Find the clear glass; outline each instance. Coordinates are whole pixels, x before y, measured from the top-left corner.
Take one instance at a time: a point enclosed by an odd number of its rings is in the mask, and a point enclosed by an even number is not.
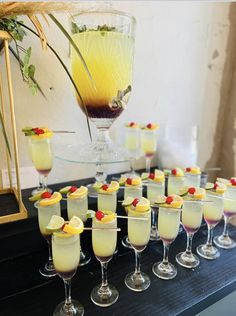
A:
[[[139,292],[146,290],[150,285],[150,278],[144,273],[140,271],[141,263],[141,252],[145,249],[150,237],[151,217],[151,210],[144,212],[136,212],[129,209],[128,216],[128,234],[130,243],[135,253],[135,271],[130,273],[126,275],[125,279],[125,283],[128,288],[134,291]],[[129,219],[133,217],[147,218],[147,220],[138,220]]]
[[[48,261],[39,269],[40,274],[45,277],[52,277],[56,275],[56,272],[53,263],[51,249],[51,240],[52,234],[46,228],[51,219],[52,215],[56,215],[60,216],[61,214],[60,202],[57,203],[53,205],[48,206],[44,206],[44,207],[40,206],[38,202],[37,203],[36,201],[35,206],[38,210],[38,218],[39,228],[42,235],[45,239],[47,241],[49,253]]]
[[[92,231],[92,244],[94,253],[97,259],[101,263],[102,279],[102,283],[94,288],[93,289],[90,296],[93,303],[99,306],[106,307],[111,305],[115,303],[119,297],[119,293],[113,285],[108,284],[107,277],[107,270],[108,262],[111,260],[116,248],[117,240],[117,231],[113,230],[105,229],[103,228],[117,228],[117,222],[116,217],[113,221],[105,223],[97,220],[94,216],[92,226],[94,228],[101,228]]]
[[[117,192],[112,192],[114,193],[98,193],[98,200],[97,198],[98,208],[96,209],[100,210],[105,211],[111,211],[115,213],[117,208]]]
[[[84,314],[84,309],[82,305],[78,302],[71,299],[71,278],[75,275],[80,259],[80,235],[76,235],[61,237],[53,235],[52,240],[52,250],[53,260],[55,267],[58,276],[62,278],[64,282],[65,292],[65,300],[58,305],[54,311],[53,316],[80,316]]]
[[[128,102],[131,90],[133,66],[134,44],[134,37],[135,19],[121,12],[115,11],[91,11],[87,12],[83,12],[71,18],[72,39],[79,48],[91,75],[92,81],[90,77],[77,53],[72,46],[71,51],[72,76],[82,98],[83,102],[80,97],[76,92],[76,98],[81,109],[95,125],[98,131],[98,136],[95,142],[81,146],[81,151],[77,153],[79,160],[101,162],[124,161],[124,156],[127,156],[126,151],[113,144],[109,135],[108,130],[116,118],[122,113]],[[79,31],[80,28],[86,29],[86,31]]]
[[[223,210],[224,218],[224,227],[223,232],[220,236],[216,236],[214,239],[214,243],[219,247],[225,249],[231,249],[235,247],[236,246],[236,242],[229,236],[228,229],[228,224],[231,218],[236,215],[236,188],[232,187],[228,187],[226,192],[225,192],[224,196],[226,199],[224,201],[224,212]],[[231,199],[232,200],[226,200],[228,199],[226,198]]]
[[[145,156],[146,162],[146,172],[149,173],[150,173],[151,161],[156,151],[157,145],[157,130],[149,130],[141,129],[141,148]]]
[[[126,174],[124,174],[128,177],[132,177],[137,174],[135,171],[135,165],[134,167],[135,161],[139,156],[140,154],[140,131],[139,127],[125,127],[125,148],[127,149],[129,157],[130,157],[130,172]]]
[[[214,203],[205,203],[203,209],[204,219],[207,224],[208,230],[208,235],[206,244],[199,245],[197,248],[197,253],[202,257],[206,259],[213,260],[219,257],[220,253],[217,248],[213,246],[213,230],[215,226],[219,223],[222,218],[223,214],[224,200],[222,195],[219,195],[211,193],[207,193],[206,195],[206,199],[211,201]]]
[[[29,136],[28,138],[29,140],[29,150],[33,164],[37,171],[39,175],[39,187],[32,191],[32,195],[34,195],[44,190],[51,192],[51,189],[48,188],[47,183],[48,174],[49,174],[52,168],[53,162],[53,154],[52,149],[51,138],[49,138],[35,139]]]
[[[151,204],[152,206],[156,200],[158,195],[164,195],[165,193],[165,181],[157,183],[149,181],[147,187],[147,197]],[[156,208],[152,208],[152,218],[151,227],[150,240],[160,240],[157,228],[157,213],[158,209],[155,207]]]
[[[168,182],[167,189],[168,195],[177,194],[179,194],[179,190],[183,187],[185,186],[185,177],[183,176],[177,177],[179,176],[174,176],[170,175],[168,178]]]
[[[88,197],[86,196],[82,198],[79,198],[73,199],[68,196],[67,199],[67,209],[68,217],[69,221],[73,216],[78,216],[84,223],[87,221],[88,201]],[[79,266],[83,266],[89,263],[91,259],[91,257],[89,253],[83,251],[81,246],[80,249],[80,261]]]
[[[160,207],[158,217],[158,231],[163,244],[164,251],[163,258],[162,262],[158,262],[154,264],[152,270],[155,275],[160,278],[166,280],[173,279],[177,274],[177,270],[174,265],[169,262],[168,257],[169,250],[170,244],[174,241],[178,234],[180,225],[180,219],[181,209],[166,208]]]
[[[200,187],[201,181],[201,174],[195,174],[185,173],[185,177],[184,186],[191,187]]]
[[[182,266],[186,268],[195,268],[200,264],[200,260],[199,259],[196,255],[192,253],[192,242],[194,234],[197,232],[201,225],[202,221],[203,207],[203,203],[198,203],[184,202],[182,212],[182,224],[186,232],[187,236],[187,246],[185,252],[183,252],[179,253],[176,257],[176,261]]]
[[[143,194],[143,190],[142,186],[125,186],[124,191],[124,199],[126,199],[128,197],[135,198],[133,199],[137,198],[141,199]],[[125,248],[132,249],[132,247],[129,241],[128,235],[127,235],[123,237],[121,243],[122,241],[122,244]]]

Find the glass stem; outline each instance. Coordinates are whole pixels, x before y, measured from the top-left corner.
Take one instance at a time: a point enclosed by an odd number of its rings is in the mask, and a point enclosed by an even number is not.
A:
[[[39,188],[42,189],[43,189],[43,178],[44,176],[40,174],[39,175]]]
[[[186,253],[189,255],[193,254],[192,253],[192,246],[193,234],[191,234],[187,233],[187,242]]]
[[[71,279],[63,279],[64,283],[65,291],[65,306],[67,309],[71,307],[72,304],[71,299]]]
[[[133,159],[132,157],[130,160],[130,173],[133,174],[135,173],[134,165],[135,161],[134,157]]]
[[[101,294],[109,294],[110,291],[108,286],[107,275],[107,270],[108,262],[101,262],[101,267],[102,277],[102,281],[101,286],[99,290]]]
[[[157,210],[153,208],[152,209],[152,213],[151,211],[152,219],[152,225],[151,226],[153,230],[156,230],[157,228]]]
[[[51,241],[47,241],[48,245],[49,260],[50,261],[54,260],[52,258],[52,246]]]
[[[146,172],[149,173],[150,173],[151,162],[151,158],[150,157],[146,157]]]
[[[47,190],[47,178],[49,177],[45,176],[42,176],[42,186],[43,190]]]
[[[163,264],[168,265],[169,262],[168,261],[169,247],[170,247],[169,244],[168,244],[164,242],[163,243],[164,252],[163,257]]]
[[[97,182],[100,182],[105,183],[106,181],[107,175],[104,171],[104,168],[102,164],[98,163],[96,165],[96,173],[95,178]]]
[[[140,273],[141,257],[141,251],[139,251],[135,250],[135,275],[139,275]]]
[[[207,247],[212,247],[213,243],[213,227],[210,225],[208,225],[208,229],[207,244],[206,242]]]
[[[223,237],[228,237],[228,223],[230,219],[230,217],[224,216],[224,224]]]

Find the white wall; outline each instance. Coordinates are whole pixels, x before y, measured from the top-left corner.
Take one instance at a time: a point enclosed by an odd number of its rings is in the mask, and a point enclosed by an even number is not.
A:
[[[121,130],[124,123],[129,121],[146,122],[153,121],[163,124],[199,124],[200,128],[199,164],[203,167],[210,156],[212,148],[218,106],[220,97],[219,92],[224,62],[226,44],[229,26],[228,19],[229,3],[179,2],[131,1],[114,1],[113,7],[127,12],[135,16],[137,20],[133,91],[127,109],[115,123],[112,128],[113,137]],[[22,81],[16,62],[12,58],[12,68],[13,76],[21,167],[32,165],[27,155],[26,140],[19,130],[26,125],[38,126],[46,125],[53,129],[61,129],[76,130],[80,141],[88,141],[88,136],[85,119],[77,105],[71,85],[60,65],[50,51],[43,52],[38,41],[29,34],[24,42],[25,47],[31,45],[33,49],[33,60],[37,69],[36,76],[47,96],[47,100],[42,99],[41,95],[31,96],[26,85]],[[90,176],[94,176],[94,168],[88,166],[69,164],[56,160],[49,179],[51,183]],[[64,61],[69,65],[68,44],[50,20],[50,27],[44,26],[49,41],[56,49]],[[115,165],[107,171],[127,169],[127,165]],[[60,20],[67,25],[67,15],[57,15]],[[216,49],[219,56],[215,59],[213,54]],[[64,142],[69,141],[69,137],[64,135]],[[143,159],[136,166],[143,166]],[[3,68],[3,57],[0,64]],[[214,67],[208,67],[211,62]]]

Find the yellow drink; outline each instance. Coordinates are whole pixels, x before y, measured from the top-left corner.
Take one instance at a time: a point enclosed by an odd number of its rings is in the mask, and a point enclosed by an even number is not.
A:
[[[223,214],[224,200],[221,198],[223,197],[221,194],[219,195],[213,193],[209,194],[207,192],[206,196],[207,200],[214,202],[212,203],[208,203],[204,204],[203,213],[204,211],[204,218],[207,224],[215,227],[222,218]]]
[[[54,235],[53,234],[52,243],[52,249],[53,261],[55,268],[57,272],[61,277],[65,279],[69,279],[73,277],[79,264],[80,258],[80,235],[73,235],[70,237],[65,237],[65,238]]]
[[[69,221],[73,216],[77,216],[84,222],[88,221],[87,220],[88,203],[88,199],[87,194],[85,197],[79,198],[74,199],[74,198],[67,197],[67,209]]]
[[[156,130],[141,130],[141,148],[144,153],[146,157],[151,157],[155,154],[157,146],[157,141]]]
[[[199,203],[184,202],[182,212],[182,223],[186,231],[191,234],[195,233],[199,228],[201,226],[202,220],[203,208],[203,204]]]
[[[98,193],[98,210],[107,211],[109,211],[116,212],[117,204],[117,192],[112,192],[114,193]]]
[[[35,139],[30,138],[29,141],[30,150],[32,161],[37,171],[41,174],[45,176],[49,175],[48,174],[51,170],[53,161],[53,157],[51,143],[51,138]]]
[[[118,93],[126,90],[131,84],[133,56],[134,40],[132,37],[117,31],[103,31],[89,30],[84,32],[73,34],[72,37],[75,43],[79,48],[93,79],[92,82],[74,48],[73,47],[71,52],[72,64],[72,75],[75,82],[79,89],[88,113],[88,116],[92,118],[116,118],[123,111],[123,107],[118,106],[114,103],[114,99],[118,97]],[[128,93],[121,99],[127,103],[128,99]],[[82,110],[84,109],[77,95],[78,102]]]
[[[158,230],[160,237],[164,242],[169,243],[173,242],[174,240],[177,236],[179,231],[180,221],[180,217],[181,211],[179,210],[174,209],[170,208],[164,208],[160,207],[159,209],[158,222]]]
[[[168,195],[177,194],[179,194],[179,190],[183,187],[184,187],[185,183],[185,177],[181,176],[174,176],[170,175],[168,178],[168,185],[167,192],[168,190]]]
[[[136,249],[140,251],[143,250],[146,246],[148,242],[150,237],[151,223],[151,210],[150,210],[146,212],[142,212],[132,211],[129,207],[128,213],[128,217],[134,217],[147,218],[147,220],[133,220],[128,219],[128,237],[131,245]]]
[[[224,196],[226,199],[224,201],[224,215],[228,217],[230,217],[236,215],[236,188],[234,187],[228,187],[226,192],[225,192]],[[227,198],[230,199],[232,200],[227,200]]]
[[[93,230],[92,233],[92,244],[94,253],[97,258],[101,261],[102,261],[106,262],[110,260],[114,253],[116,248],[117,238],[117,231],[107,230]],[[117,222],[116,218],[110,222],[105,222],[107,223],[102,222],[94,217],[93,220],[92,227],[95,228],[117,228]]]

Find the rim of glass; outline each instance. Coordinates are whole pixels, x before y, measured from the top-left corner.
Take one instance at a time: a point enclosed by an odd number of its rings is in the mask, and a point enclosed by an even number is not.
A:
[[[76,17],[81,15],[90,14],[96,14],[94,13],[100,14],[98,13],[105,14],[111,14],[128,18],[132,21],[135,26],[136,24],[136,18],[134,16],[130,15],[125,12],[117,10],[101,10],[97,9],[95,10],[88,10],[82,11],[78,13],[71,16],[70,19],[71,20],[72,20]]]

